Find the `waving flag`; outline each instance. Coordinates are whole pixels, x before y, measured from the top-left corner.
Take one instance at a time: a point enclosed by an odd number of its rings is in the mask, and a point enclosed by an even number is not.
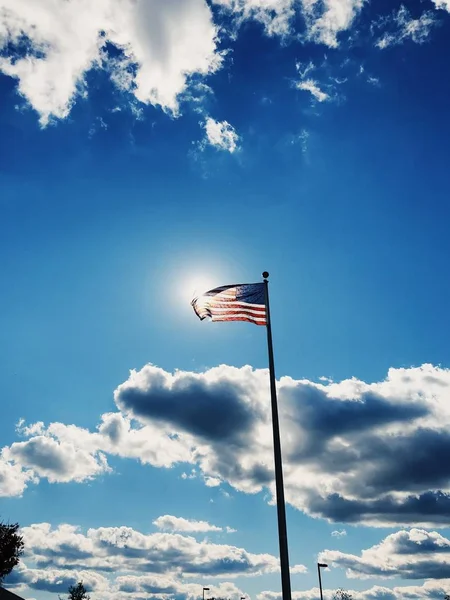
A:
[[[253,284],[238,284],[219,287],[209,291],[194,299],[191,303],[197,316],[202,320],[206,318],[210,317],[212,321],[247,321],[259,325],[266,325],[266,309],[264,283],[257,283]]]

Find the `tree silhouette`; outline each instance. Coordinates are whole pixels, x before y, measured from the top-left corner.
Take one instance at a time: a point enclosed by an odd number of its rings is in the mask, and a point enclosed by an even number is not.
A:
[[[352,595],[348,592],[341,588],[339,588],[339,589],[335,591],[333,596],[333,600],[353,600],[353,599]]]
[[[446,593],[444,596],[444,600],[450,600],[450,594]]]
[[[19,527],[19,523],[12,524],[8,524],[0,521],[0,585],[5,577],[10,573],[19,562],[22,554],[23,554],[24,544],[22,536],[18,533]]]
[[[76,586],[70,586],[68,592],[68,600],[90,600],[90,596],[87,593],[87,591],[83,584],[83,582],[79,582]],[[60,600],[62,600],[60,596]]]

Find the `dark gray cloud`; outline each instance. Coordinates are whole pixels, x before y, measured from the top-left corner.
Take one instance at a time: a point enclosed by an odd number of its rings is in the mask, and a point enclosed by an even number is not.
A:
[[[356,398],[352,398],[342,401],[333,401],[333,397],[324,393],[324,390],[311,384],[299,383],[295,387],[283,391],[283,396],[290,400],[294,410],[291,414],[302,428],[312,437],[319,437],[325,440],[329,438],[355,432],[361,433],[380,425],[405,422],[425,415],[430,411],[425,404],[417,404],[406,405],[402,403],[396,402],[396,398],[386,398],[373,392],[363,392]]]
[[[332,494],[327,496],[311,495],[307,501],[310,512],[315,515],[321,516],[336,522],[344,522],[356,524],[362,522],[370,523],[376,525],[385,522],[390,523],[405,524],[425,522],[429,524],[444,525],[450,525],[450,495],[431,491],[417,496],[410,495],[404,498],[399,499],[391,495],[373,499],[357,500],[346,498],[338,494]]]
[[[342,436],[365,436],[381,426],[411,421],[427,415],[430,409],[424,404],[416,403],[408,405],[393,398],[386,398],[373,392],[362,393],[359,397],[342,400],[335,400],[327,394],[325,390],[314,385],[301,382],[294,387],[281,390],[281,398],[290,404],[289,418],[302,430],[301,442],[289,447],[291,460],[316,460],[319,454],[327,454],[327,445],[329,441]],[[345,461],[354,461],[357,451],[359,461],[364,448],[359,449],[341,449],[339,456],[325,456],[331,459],[331,470],[335,470],[336,460],[345,468]],[[323,462],[322,466],[327,469],[327,463]]]
[[[401,488],[405,491],[420,491],[428,487],[437,488],[447,486],[450,476],[450,462],[447,458],[450,452],[450,432],[419,428],[413,433],[408,435],[400,434],[382,437],[369,436],[366,444],[362,446],[359,455],[361,461],[368,462],[373,461],[373,457],[384,464],[383,471],[368,470],[365,482],[369,495],[374,489],[379,493]]]
[[[88,592],[104,590],[107,586],[107,580],[103,575],[83,570],[77,570],[69,571],[52,568],[48,569],[31,569],[22,563],[18,568],[14,569],[5,581],[6,587],[14,587],[25,585],[30,589],[52,593],[66,593],[70,585],[71,586],[82,580]]]
[[[174,379],[170,388],[163,376],[148,377],[146,388],[136,387],[126,387],[116,395],[116,402],[120,409],[138,418],[161,421],[178,429],[209,440],[231,443],[250,428],[257,418],[256,410],[252,406],[241,401],[246,391],[239,385],[231,385],[226,380],[202,381],[188,374],[184,378]]]

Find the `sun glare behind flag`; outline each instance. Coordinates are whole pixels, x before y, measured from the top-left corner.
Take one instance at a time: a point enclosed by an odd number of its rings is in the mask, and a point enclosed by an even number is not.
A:
[[[266,308],[264,283],[256,283],[252,284],[237,284],[219,287],[209,291],[193,299],[191,303],[197,316],[202,320],[209,317],[213,321],[245,321],[253,323],[257,325],[266,325]]]

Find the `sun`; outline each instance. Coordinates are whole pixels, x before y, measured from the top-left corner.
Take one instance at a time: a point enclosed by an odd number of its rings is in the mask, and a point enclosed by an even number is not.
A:
[[[182,286],[182,290],[185,301],[191,302],[194,298],[212,289],[218,285],[217,281],[212,277],[205,274],[200,274],[196,275],[193,275],[187,278],[185,282]]]
[[[168,290],[167,302],[173,306],[183,307],[183,311],[190,306],[192,300],[208,291],[221,286],[227,285],[235,279],[235,277],[230,277],[230,273],[234,273],[234,265],[230,265],[220,257],[214,256],[214,250],[207,252],[203,251],[203,255],[199,258],[194,254],[187,252],[185,256],[178,256],[175,264],[167,269],[165,273],[167,290]]]

